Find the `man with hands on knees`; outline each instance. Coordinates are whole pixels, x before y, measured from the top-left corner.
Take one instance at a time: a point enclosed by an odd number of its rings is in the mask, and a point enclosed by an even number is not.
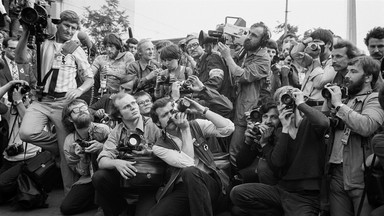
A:
[[[64,150],[65,158],[69,167],[73,171],[76,181],[72,186],[71,189],[64,199],[60,207],[61,212],[66,215],[78,214],[87,210],[95,206],[94,199],[95,190],[92,184],[91,177],[97,169],[96,158],[103,148],[103,144],[107,139],[111,129],[106,125],[92,122],[93,118],[89,111],[87,103],[81,99],[75,99],[64,106],[63,113],[63,123],[68,131],[70,132],[67,136],[64,143]]]
[[[259,183],[249,183],[236,186],[232,189],[230,196],[234,206],[233,211],[233,215],[265,215],[284,214],[289,216],[304,215],[318,215],[320,208],[319,204],[320,184],[323,173],[323,168],[325,156],[324,134],[329,125],[329,121],[327,117],[319,111],[307,105],[305,101],[303,92],[290,86],[285,86],[280,88],[275,92],[274,99],[276,103],[282,128],[282,132],[269,154],[265,156],[268,162],[280,171],[280,180],[275,186]]]
[[[151,118],[140,115],[139,107],[134,97],[128,93],[120,92],[112,98],[113,107],[112,116],[121,119],[121,123],[116,126],[109,135],[108,139],[104,144],[102,152],[99,154],[98,159],[99,170],[92,176],[92,181],[96,190],[96,203],[101,206],[105,215],[118,215],[128,207],[124,195],[124,191],[120,184],[122,178],[127,179],[135,177],[137,170],[135,167],[135,161],[122,158],[120,148],[122,144],[125,147],[131,147],[129,138],[132,134],[139,135],[142,140],[141,144],[143,146],[141,150],[135,150],[132,146],[130,155],[151,155],[152,151],[152,146],[158,139],[161,135],[160,129],[153,123]],[[138,191],[139,195],[139,202],[136,211],[141,209],[142,200],[141,197],[145,191]],[[154,203],[154,194],[153,201]]]
[[[214,210],[218,200],[226,191],[229,180],[228,176],[220,169],[216,167],[212,154],[208,146],[205,138],[210,136],[221,137],[229,136],[234,130],[234,124],[228,119],[223,117],[194,101],[188,98],[183,98],[190,106],[182,113],[180,107],[180,102],[176,103],[170,98],[161,98],[154,102],[151,112],[152,119],[163,131],[163,138],[158,140],[153,147],[153,153],[166,162],[169,166],[171,174],[165,187],[158,197],[158,203],[150,210],[149,215],[154,215],[158,216],[167,215],[190,215],[194,216],[209,215],[213,215]],[[206,119],[199,119],[188,121],[186,113],[194,113],[205,117]]]
[[[332,133],[330,133],[331,146],[329,147],[331,150],[329,161],[330,189],[329,202],[330,200],[330,211],[331,215],[356,215],[361,201],[363,199],[361,211],[361,215],[369,215],[372,209],[366,198],[363,198],[364,184],[364,173],[361,166],[366,157],[372,153],[372,149],[369,143],[370,136],[383,124],[384,118],[384,111],[380,106],[377,92],[373,92],[373,88],[378,80],[380,72],[380,65],[378,61],[368,56],[360,56],[350,60],[348,67],[348,72],[345,76],[348,95],[343,101],[344,94],[338,86],[326,84],[325,88],[329,92],[329,96],[326,101],[324,108],[329,108],[331,112],[332,126]]]

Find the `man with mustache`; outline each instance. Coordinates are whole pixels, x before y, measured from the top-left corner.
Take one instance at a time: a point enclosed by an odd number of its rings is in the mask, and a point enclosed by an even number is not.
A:
[[[230,48],[220,42],[218,44],[218,49],[225,60],[228,66],[231,75],[238,87],[238,92],[235,104],[234,122],[235,126],[235,131],[232,137],[229,150],[231,163],[236,168],[236,155],[238,154],[239,150],[244,143],[244,135],[247,125],[246,118],[244,114],[245,112],[250,110],[253,105],[258,103],[262,86],[265,82],[270,70],[270,61],[269,56],[265,47],[270,37],[270,33],[267,27],[264,23],[260,22],[261,23],[256,23],[251,26],[250,31],[244,42],[244,47],[246,54],[242,66],[238,66],[232,58],[230,52]]]
[[[373,91],[373,87],[378,79],[380,71],[380,65],[378,61],[368,56],[360,56],[351,60],[348,66],[348,72],[345,77],[348,90],[350,96],[343,102],[340,87],[326,85],[325,88],[331,93],[331,98],[325,102],[333,115],[334,119],[339,123],[332,125],[333,133],[330,134],[330,138],[333,142],[329,148],[331,149],[331,154],[329,159],[330,167],[329,173],[331,177],[330,182],[330,215],[356,215],[363,195],[364,185],[364,174],[361,165],[367,156],[371,154],[372,149],[368,144],[370,137],[382,124],[384,120],[384,111],[380,106],[378,99],[378,93]],[[365,198],[362,206],[361,215],[369,215],[372,209],[367,200]]]
[[[114,93],[119,91],[119,87],[123,80],[127,77],[128,71],[128,67],[130,63],[135,61],[133,54],[129,52],[123,52],[123,44],[121,39],[115,34],[109,34],[103,39],[103,44],[105,48],[106,54],[98,56],[94,61],[92,65],[92,70],[94,74],[99,74],[100,78],[100,82],[106,82],[106,86],[101,86],[102,90],[106,89],[106,93]]]
[[[381,72],[383,76],[384,70],[384,27],[375,27],[367,33],[366,37],[364,41],[367,47],[371,57],[381,62]]]
[[[77,214],[85,211],[94,206],[94,198],[95,190],[92,184],[91,177],[97,168],[96,162],[96,158],[103,148],[103,144],[107,139],[111,129],[105,124],[92,123],[93,117],[90,113],[86,102],[80,99],[74,99],[63,108],[63,124],[70,133],[67,136],[64,143],[64,152],[68,165],[75,175],[76,182],[72,185],[71,189],[64,199],[60,207],[61,212],[65,215]]]

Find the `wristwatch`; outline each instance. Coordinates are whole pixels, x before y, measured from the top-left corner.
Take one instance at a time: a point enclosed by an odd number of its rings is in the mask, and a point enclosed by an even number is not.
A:
[[[345,104],[342,104],[340,105],[335,108],[336,112],[340,111],[338,110]]]

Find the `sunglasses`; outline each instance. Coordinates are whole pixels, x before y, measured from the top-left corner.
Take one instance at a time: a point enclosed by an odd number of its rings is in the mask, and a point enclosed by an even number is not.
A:
[[[77,114],[81,112],[79,111],[84,111],[88,110],[88,106],[86,105],[82,105],[84,106],[73,108],[75,109],[72,109],[70,113],[74,113]]]

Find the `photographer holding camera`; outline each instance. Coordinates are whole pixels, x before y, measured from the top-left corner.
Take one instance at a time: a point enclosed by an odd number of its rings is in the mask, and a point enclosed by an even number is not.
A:
[[[348,65],[348,72],[345,76],[349,96],[346,100],[342,101],[342,92],[338,86],[332,85],[325,85],[331,96],[326,102],[327,106],[334,114],[339,123],[333,126],[333,132],[330,137],[332,144],[329,148],[332,150],[329,158],[330,168],[329,172],[330,178],[330,211],[331,215],[357,215],[358,208],[362,203],[361,215],[369,215],[372,209],[367,200],[363,198],[364,180],[364,175],[361,166],[366,157],[372,153],[372,149],[369,144],[370,136],[384,123],[384,112],[379,103],[377,92],[372,92],[380,72],[380,63],[371,57],[365,56],[360,56],[351,60]]]
[[[152,146],[161,136],[161,131],[152,121],[149,117],[145,117],[140,114],[139,107],[134,97],[128,93],[120,92],[112,98],[113,108],[112,117],[121,119],[121,123],[116,126],[112,131],[104,145],[103,150],[98,157],[99,170],[93,175],[92,180],[96,190],[96,201],[102,208],[105,215],[117,215],[127,208],[127,204],[124,197],[123,189],[120,185],[121,180],[127,180],[136,176],[137,169],[135,167],[135,161],[128,156],[147,156],[152,154]],[[140,198],[136,211],[145,208],[145,206],[139,207],[147,201]],[[140,193],[150,193],[154,197],[155,191],[144,191],[137,191]],[[131,141],[132,135],[141,137],[141,140],[134,139],[135,143]]]
[[[11,109],[10,114],[11,114],[9,122],[10,134],[6,134],[8,143],[1,143],[6,145],[5,151],[0,153],[5,157],[2,157],[2,165],[0,169],[0,204],[7,201],[16,195],[17,188],[17,184],[16,180],[20,172],[24,158],[24,151],[25,153],[25,160],[27,161],[35,156],[39,152],[41,152],[41,148],[32,144],[25,145],[27,144],[21,140],[19,136],[19,127],[25,114],[26,108],[30,103],[29,98],[21,93],[22,88],[19,86],[26,86],[29,84],[25,81],[19,80],[12,80],[0,88],[0,98],[7,93],[12,96],[13,102],[10,108]],[[0,113],[3,114],[4,107],[0,107]]]
[[[171,98],[161,98],[154,102],[151,112],[152,119],[163,131],[163,138],[158,140],[153,147],[154,154],[166,162],[171,168],[171,175],[166,186],[159,196],[159,201],[150,211],[148,215],[186,215],[190,214],[193,216],[208,215],[212,215],[218,200],[225,193],[228,186],[229,180],[228,176],[221,170],[214,163],[212,154],[206,142],[206,138],[211,136],[220,137],[225,137],[230,135],[234,129],[234,125],[230,120],[215,113],[191,99],[183,98],[191,105],[183,112],[180,111],[180,103],[178,103],[178,111],[175,110],[174,103]],[[187,119],[187,113],[192,113],[204,116],[207,120],[199,119],[188,121]]]
[[[61,170],[64,186],[65,195],[69,191],[74,182],[72,173],[67,164],[65,158],[63,148],[64,141],[67,133],[62,123],[61,119],[63,107],[68,101],[79,97],[90,89],[94,83],[93,74],[87,56],[84,51],[75,41],[71,41],[74,34],[79,27],[80,23],[80,17],[73,11],[67,10],[61,12],[57,27],[57,31],[54,39],[45,39],[41,46],[41,71],[37,72],[45,79],[38,81],[39,101],[34,101],[27,111],[23,122],[20,128],[20,136],[22,140],[39,146],[43,148],[54,146],[53,152],[60,155],[61,161]],[[30,26],[23,22],[23,33],[15,52],[16,63],[28,63],[27,45],[29,36],[31,32]],[[56,134],[44,131],[43,128],[48,121],[52,122],[55,126]],[[76,82],[76,76],[80,76],[84,81],[82,85],[78,86]],[[36,34],[42,34],[42,32],[33,32]]]
[[[303,92],[290,86],[285,86],[278,89],[275,93],[274,100],[277,104],[277,108],[279,113],[279,118],[282,125],[282,131],[275,145],[266,159],[275,167],[279,169],[281,173],[281,178],[277,185],[273,186],[260,183],[249,183],[236,186],[231,190],[231,199],[238,211],[238,215],[285,215],[289,216],[304,215],[318,215],[319,211],[319,199],[325,154],[324,135],[329,125],[329,121],[327,117],[319,111],[307,105],[305,101]],[[293,101],[293,104],[286,102]],[[286,100],[288,96],[291,100]],[[302,118],[300,113],[304,114]]]
[[[64,199],[60,207],[61,212],[66,215],[78,214],[85,211],[94,206],[94,198],[95,190],[92,184],[91,176],[97,169],[96,158],[103,148],[103,144],[107,139],[111,129],[106,125],[92,122],[94,117],[90,114],[87,103],[81,99],[74,99],[64,106],[63,110],[62,119],[64,125],[69,133],[64,142],[64,154],[68,165],[74,174],[76,181],[72,186],[71,189]]]
[[[234,179],[239,180],[243,183],[252,182],[258,182],[273,185],[277,184],[278,176],[274,172],[273,166],[268,156],[275,145],[281,132],[281,126],[276,103],[272,102],[268,102],[250,111],[247,120],[247,129],[245,132],[245,143],[240,150],[236,160],[239,171],[239,175]]]

